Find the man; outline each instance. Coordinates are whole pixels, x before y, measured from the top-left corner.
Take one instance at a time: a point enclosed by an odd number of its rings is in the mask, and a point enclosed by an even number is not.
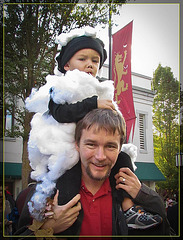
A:
[[[166,218],[166,212],[162,201],[158,194],[140,182],[134,173],[128,168],[123,168],[115,175],[115,167],[117,163],[118,155],[122,153],[122,158],[124,162],[128,155],[120,151],[125,138],[125,123],[120,114],[112,110],[104,109],[94,109],[81,120],[77,124],[75,133],[76,147],[80,157],[79,163],[69,170],[57,180],[57,193],[54,198],[52,212],[48,206],[47,220],[42,223],[36,228],[35,222],[29,229],[37,233],[44,235],[55,234],[53,235],[92,236],[103,235],[107,236],[116,235],[169,235],[169,225]],[[127,225],[122,208],[123,197],[121,189],[126,190],[131,196],[134,202],[142,206],[147,211],[151,212],[155,223],[158,222],[158,224],[152,224],[152,228],[145,230],[136,230],[128,231]],[[139,210],[137,205],[136,209],[132,209],[126,213],[136,221],[140,222],[142,217],[148,221],[153,219],[146,213],[138,215]],[[162,219],[162,223],[157,221]]]
[[[91,31],[86,32],[81,36],[78,30],[71,37],[71,33],[67,34],[61,34],[60,40],[63,40],[65,35],[67,41],[61,41],[61,49],[60,54],[56,58],[58,62],[58,70],[65,75],[60,77],[55,75],[49,77],[49,81],[34,94],[34,90],[28,101],[30,105],[35,107],[33,111],[37,111],[31,122],[32,129],[31,129],[28,147],[30,164],[33,170],[31,176],[36,180],[41,182],[36,186],[36,190],[29,203],[29,210],[33,218],[42,222],[48,196],[49,198],[54,191],[55,183],[60,176],[67,170],[73,167],[79,160],[79,155],[76,150],[74,142],[75,124],[84,117],[87,113],[96,108],[115,109],[115,105],[112,100],[114,91],[112,83],[107,81],[101,83],[95,78],[107,57],[103,42],[97,38],[95,30],[91,36]],[[151,220],[138,223],[129,218],[127,213],[125,216],[129,227],[144,229],[151,227],[161,221],[156,218],[156,222],[153,215]],[[133,205],[137,212],[137,209],[130,196],[124,190],[122,207],[123,211],[132,210]],[[117,174],[120,168],[127,167],[133,170],[131,158],[119,159],[122,154],[118,154],[118,163],[115,168]],[[49,89],[51,93],[49,105],[49,113],[42,114],[48,107],[42,105],[41,101],[47,105]],[[67,98],[60,102],[56,100],[64,96],[69,96],[70,100]],[[46,94],[44,102],[43,100],[43,92]],[[54,85],[55,77],[58,83]],[[144,213],[145,209],[139,208]],[[38,113],[38,106],[41,107]],[[124,148],[120,151],[125,151]]]

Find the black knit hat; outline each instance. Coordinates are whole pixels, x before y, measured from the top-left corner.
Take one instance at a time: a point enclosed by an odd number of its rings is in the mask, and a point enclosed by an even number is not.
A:
[[[75,38],[74,38],[69,42],[68,42],[66,46],[63,46],[59,55],[56,59],[58,63],[58,70],[63,73],[65,73],[66,72],[64,68],[65,64],[70,60],[75,53],[82,49],[90,48],[96,51],[100,54],[100,64],[99,69],[101,68],[107,57],[107,53],[105,49],[104,48],[104,44],[101,40],[97,38],[93,38],[88,36],[80,36]]]

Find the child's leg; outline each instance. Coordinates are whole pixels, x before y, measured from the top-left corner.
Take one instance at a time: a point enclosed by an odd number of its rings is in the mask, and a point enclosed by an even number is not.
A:
[[[120,168],[127,167],[133,172],[134,172],[134,171],[131,160],[130,156],[124,152],[120,152],[117,160],[115,165],[112,169],[111,171],[110,178],[111,184],[113,184],[115,189],[116,183],[114,176],[118,173]],[[131,196],[125,191],[126,190],[121,189],[117,190],[117,200],[118,198],[119,202],[123,202],[124,198],[129,198],[130,200]]]
[[[162,222],[162,217],[157,214],[155,215],[150,214],[152,213],[147,212],[140,206],[135,205],[132,200],[128,198],[124,198],[124,200],[122,203],[122,208],[124,212],[125,219],[129,229],[148,229],[154,227],[158,225]]]
[[[134,205],[133,201],[129,198],[125,197],[122,203],[122,207],[123,211],[127,211],[129,209]]]

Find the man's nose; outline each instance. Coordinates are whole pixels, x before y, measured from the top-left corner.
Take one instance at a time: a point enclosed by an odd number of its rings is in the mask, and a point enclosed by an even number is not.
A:
[[[96,152],[95,156],[97,160],[105,160],[106,158],[105,149],[102,147],[98,147],[96,151]]]

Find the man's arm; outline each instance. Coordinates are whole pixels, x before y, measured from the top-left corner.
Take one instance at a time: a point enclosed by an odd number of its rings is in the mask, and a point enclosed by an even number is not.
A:
[[[142,183],[141,188],[136,197],[136,198],[133,199],[134,203],[139,204],[145,208],[148,211],[152,213],[156,213],[163,217],[165,220],[166,216],[166,212],[164,204],[161,198],[158,193],[151,189],[149,187]]]
[[[168,235],[170,234],[170,229],[168,221],[166,216],[166,212],[165,207],[161,198],[158,194],[158,193],[148,187],[144,184],[140,182],[136,175],[128,168],[121,168],[118,174],[117,173],[115,177],[116,179],[116,187],[117,189],[121,188],[125,190],[132,198],[134,203],[141,206],[147,211],[153,214],[159,214],[163,219],[162,225],[161,228],[161,234]],[[125,182],[122,180],[125,179]]]
[[[52,235],[60,233],[64,231],[74,224],[77,218],[81,209],[81,203],[79,202],[80,198],[80,195],[78,194],[70,201],[66,204],[61,206],[58,205],[58,196],[59,192],[57,190],[57,193],[54,198],[53,203],[52,209],[45,214],[46,218],[43,222],[39,222],[34,219],[33,220],[32,224],[31,225],[31,220],[29,221],[25,221],[25,225],[22,224],[22,225],[15,234],[15,235],[28,236]],[[22,211],[22,215],[23,213],[25,218],[26,217],[24,213]],[[26,208],[28,211],[28,208],[26,204]],[[30,214],[29,217],[30,219]]]
[[[80,202],[78,202],[80,198],[79,194],[74,197],[71,201],[64,205],[60,206],[58,204],[58,197],[59,191],[57,191],[53,201],[52,211],[50,215],[50,210],[46,215],[45,213],[46,218],[44,222],[39,222],[33,219],[30,215],[28,207],[28,203],[34,193],[36,185],[31,188],[31,189],[27,195],[21,214],[19,218],[18,227],[17,231],[13,234],[15,235],[28,236],[33,236],[37,234],[41,235],[40,234],[40,232],[44,232],[43,235],[46,235],[52,233],[54,234],[58,232],[61,232],[68,228],[74,223],[77,218],[78,215],[81,208],[81,206]]]

